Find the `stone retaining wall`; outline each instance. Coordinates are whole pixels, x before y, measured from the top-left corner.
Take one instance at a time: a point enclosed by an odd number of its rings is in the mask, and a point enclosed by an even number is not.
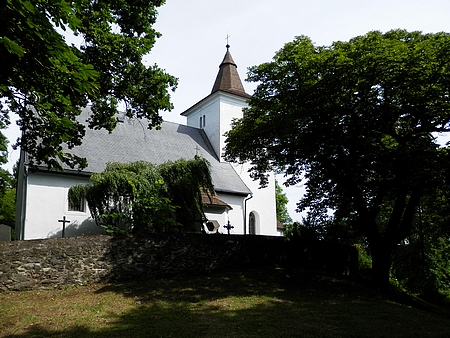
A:
[[[0,291],[21,290],[58,287],[66,285],[80,285],[102,281],[113,281],[142,278],[154,278],[166,276],[200,273],[220,269],[227,269],[232,267],[292,264],[306,266],[313,264],[315,268],[326,269],[337,262],[335,257],[339,257],[340,270],[333,273],[347,273],[350,266],[355,266],[354,255],[350,247],[344,246],[340,247],[341,254],[336,254],[335,249],[329,254],[327,263],[321,256],[326,250],[298,241],[294,241],[281,237],[177,234],[178,235],[155,235],[144,238],[131,236],[113,237],[103,235],[54,239],[6,242],[0,243]]]

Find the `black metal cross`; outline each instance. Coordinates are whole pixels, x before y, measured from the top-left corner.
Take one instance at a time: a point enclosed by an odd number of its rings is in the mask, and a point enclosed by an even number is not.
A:
[[[62,222],[63,223],[62,234],[62,238],[66,237],[65,236],[65,227],[66,223],[70,223],[70,221],[68,220],[66,220],[66,216],[63,216],[62,220],[58,220],[58,222]]]
[[[224,224],[224,228],[226,228],[228,233],[229,236],[230,234],[230,230],[234,228],[235,227],[231,225],[229,220],[228,222],[225,226]]]

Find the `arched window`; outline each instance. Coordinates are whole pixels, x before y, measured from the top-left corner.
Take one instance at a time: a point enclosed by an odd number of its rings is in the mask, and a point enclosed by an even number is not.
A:
[[[252,235],[256,234],[256,218],[253,212],[252,211],[249,215],[249,234]]]

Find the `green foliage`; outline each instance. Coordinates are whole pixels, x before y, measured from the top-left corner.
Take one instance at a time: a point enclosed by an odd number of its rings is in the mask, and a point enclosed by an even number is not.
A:
[[[164,227],[172,222],[170,214],[173,210],[168,199],[162,196],[166,189],[161,176],[154,165],[143,162],[136,162],[131,164],[109,163],[104,172],[91,174],[90,185],[76,185],[69,190],[69,199],[75,203],[81,198],[86,198],[92,216],[98,225],[105,227],[108,233],[123,233],[127,232],[140,233],[144,231],[155,232],[164,232]]]
[[[285,227],[289,225],[293,222],[286,207],[289,201],[281,186],[279,184],[277,180],[275,180],[275,188],[276,208],[277,220],[281,222],[281,224],[285,226]]]
[[[295,234],[297,230],[298,224],[297,222],[293,222],[293,223],[286,225],[286,227],[283,234],[287,237],[291,237]]]
[[[0,168],[0,223],[5,224],[14,229],[15,224],[16,192],[16,179],[6,170]],[[6,156],[6,150],[7,140],[2,138],[3,135],[0,132],[0,149],[1,147],[2,141],[5,146],[4,155],[0,155],[0,163],[7,163]]]
[[[16,192],[16,188],[7,188],[3,195],[0,198],[0,223],[10,226],[13,229],[15,225]]]
[[[447,190],[437,190],[434,194],[422,199],[421,203],[414,222],[414,226],[415,230],[412,235],[397,248],[394,258],[392,273],[397,282],[411,292],[431,295],[441,292],[450,290],[450,199]]]
[[[359,267],[360,271],[369,270],[372,266],[372,260],[370,255],[367,250],[367,248],[363,245],[359,244],[355,244],[355,248],[357,249],[358,253],[358,259]]]
[[[0,111],[0,165],[8,163],[8,141],[1,131],[1,130],[6,129],[9,124],[8,116],[2,116]],[[7,170],[0,168],[0,196],[3,195],[8,187],[11,188],[14,183],[14,179]],[[0,104],[0,110],[1,108],[1,102]]]
[[[180,232],[195,231],[194,223],[198,218],[202,219],[204,216],[200,193],[204,192],[212,194],[214,191],[207,161],[199,158],[190,161],[184,160],[166,163],[158,166],[145,162],[136,162],[127,164],[115,163],[109,163],[103,172],[92,174],[89,185],[74,185],[69,190],[69,200],[73,203],[79,202],[81,198],[86,198],[92,216],[98,225],[104,226],[108,233],[132,233],[136,234],[149,233]]]
[[[274,61],[250,68],[249,79],[259,84],[242,119],[236,120],[227,136],[226,157],[229,161],[251,162],[250,174],[263,185],[267,183],[267,173],[275,168],[286,173],[289,186],[305,180],[306,194],[299,204],[300,211],[309,208],[311,217],[323,219],[331,209],[337,222],[342,221],[368,240],[372,256],[375,283],[387,285],[392,254],[395,247],[415,230],[412,222],[421,197],[431,193],[437,187],[446,185],[449,155],[447,148],[439,148],[432,133],[450,131],[450,69],[447,64],[450,57],[450,33],[429,34],[394,30],[386,33],[372,32],[345,42],[336,42],[327,47],[314,46],[309,37],[299,36],[275,54]]]
[[[296,222],[287,225],[284,234],[287,237],[301,238],[307,241],[316,241],[320,239],[325,239],[319,235],[318,228],[310,219],[302,217],[302,222]]]
[[[96,129],[105,128],[110,131],[115,127],[118,104],[123,103],[127,116],[149,119],[149,127],[158,127],[162,121],[159,111],[172,109],[168,89],[175,89],[177,80],[154,65],[147,67],[142,62],[143,56],[149,53],[160,34],[152,28],[157,16],[156,8],[163,4],[164,0],[138,0],[134,1],[118,0],[92,1],[87,0],[73,1],[8,0],[0,9],[0,58],[2,65],[0,72],[1,119],[9,122],[8,110],[17,113],[20,119],[18,123],[24,134],[17,144],[28,153],[32,165],[43,164],[60,170],[62,164],[84,168],[87,160],[62,151],[80,144],[85,131],[83,125],[76,120],[81,108],[91,102],[93,114],[89,121],[89,126]],[[62,34],[70,36],[77,36],[81,43],[80,47],[68,44]]]
[[[0,196],[6,192],[8,188],[10,188],[12,185],[13,179],[10,173],[6,170],[2,168],[0,168]]]
[[[176,208],[176,220],[181,223],[185,230],[198,231],[196,224],[201,223],[205,219],[201,194],[205,193],[209,195],[214,195],[214,189],[210,172],[209,162],[197,156],[195,159],[189,161],[182,159],[175,162],[170,162],[160,165],[158,169],[167,187],[169,193],[168,197]]]

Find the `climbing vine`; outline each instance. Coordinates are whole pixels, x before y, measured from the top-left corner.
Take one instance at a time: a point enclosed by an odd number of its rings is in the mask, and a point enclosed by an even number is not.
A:
[[[69,201],[74,204],[85,198],[88,204],[91,215],[98,225],[104,227],[108,233],[155,233],[196,231],[195,222],[205,217],[201,200],[202,192],[213,195],[214,191],[208,162],[200,157],[193,160],[181,160],[174,162],[170,162],[157,166],[147,162],[137,162],[125,164],[117,163],[108,163],[106,169],[101,173],[95,173],[91,175],[89,184],[72,186],[69,190]]]

